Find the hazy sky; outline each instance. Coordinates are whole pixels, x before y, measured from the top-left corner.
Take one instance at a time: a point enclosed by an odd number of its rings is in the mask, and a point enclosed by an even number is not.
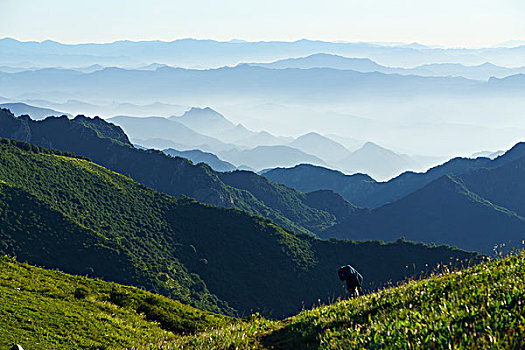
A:
[[[70,43],[87,42],[107,42],[124,39],[135,40],[170,40],[189,37],[221,40],[242,39],[251,41],[266,40],[282,40],[289,41],[305,38],[332,41],[336,40],[355,41],[397,41],[454,46],[485,46],[516,39],[525,40],[525,0],[278,0],[187,0],[183,1],[137,0],[0,0],[0,37],[13,37],[20,40],[53,40]]]

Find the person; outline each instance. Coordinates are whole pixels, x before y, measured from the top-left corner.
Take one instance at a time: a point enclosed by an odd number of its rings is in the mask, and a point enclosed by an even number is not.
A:
[[[338,274],[341,281],[346,281],[347,289],[348,292],[353,294],[358,297],[361,292],[362,294],[362,289],[361,287],[363,278],[361,274],[353,267],[349,265],[341,266],[338,271]]]

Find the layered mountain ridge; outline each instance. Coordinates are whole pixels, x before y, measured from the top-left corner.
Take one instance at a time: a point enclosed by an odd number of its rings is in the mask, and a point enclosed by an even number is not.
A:
[[[204,164],[196,166],[181,158],[170,158],[159,152],[134,149],[121,129],[98,118],[94,119],[78,117],[71,121],[64,117],[35,122],[26,117],[15,118],[6,112],[3,135],[35,142],[48,147],[55,147],[86,156],[115,171],[126,174],[165,193],[178,196],[183,194],[210,204],[241,209],[273,220],[284,228],[300,233],[314,234],[325,238],[334,237],[353,239],[376,239],[389,241],[404,236],[429,243],[448,244],[487,253],[498,239],[512,245],[518,241],[521,224],[519,194],[506,201],[484,186],[483,176],[467,183],[462,176],[483,168],[498,168],[523,158],[523,144],[518,144],[504,155],[492,160],[485,158],[470,159],[456,158],[424,173],[407,172],[387,182],[377,182],[365,175],[346,176],[341,173],[308,165],[303,165],[290,170],[278,169],[267,172],[263,177],[248,171],[217,173]],[[504,235],[496,236],[494,227],[489,223],[479,225],[465,216],[460,220],[449,220],[454,216],[451,207],[460,212],[480,213],[489,210],[483,217],[492,218],[507,228]],[[274,174],[300,173],[304,169],[309,169],[309,174],[296,182],[287,183]],[[411,212],[417,208],[422,208],[436,216],[435,220],[413,220]],[[464,190],[450,189],[439,193],[439,181],[463,183]],[[301,189],[305,192],[318,191],[314,194],[306,194],[285,186],[276,184],[280,182]],[[437,196],[443,199],[443,203],[450,199],[450,206],[439,205],[432,199]],[[56,130],[65,128],[70,130],[67,137],[62,137]],[[509,192],[505,184],[512,181],[501,182],[499,192]],[[462,193],[473,193],[474,197],[465,201]],[[396,222],[377,226],[377,222],[387,222],[395,217]],[[356,208],[355,204],[376,209],[369,210]],[[508,178],[515,170],[502,170]],[[503,215],[500,207],[511,213]],[[83,138],[88,141],[84,144],[77,142]],[[384,219],[373,220],[375,214]],[[369,201],[363,204],[359,198]],[[469,187],[477,185],[475,191]],[[393,211],[384,208],[398,208]],[[435,232],[426,236],[425,232]],[[315,178],[315,183],[309,184]],[[425,217],[423,212],[419,217]]]

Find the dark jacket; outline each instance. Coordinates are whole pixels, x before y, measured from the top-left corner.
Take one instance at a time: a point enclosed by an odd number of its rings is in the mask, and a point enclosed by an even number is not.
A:
[[[341,281],[346,281],[347,287],[348,290],[352,290],[361,286],[363,278],[362,276],[356,269],[349,265],[345,265],[347,266],[341,266],[338,271],[338,274]]]

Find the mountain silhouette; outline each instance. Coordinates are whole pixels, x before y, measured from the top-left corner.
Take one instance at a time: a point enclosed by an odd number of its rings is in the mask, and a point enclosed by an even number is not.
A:
[[[318,53],[327,53],[350,57],[367,57],[390,66],[415,66],[431,62],[447,62],[454,61],[465,64],[479,64],[487,61],[506,66],[517,66],[524,63],[524,51],[523,46],[514,47],[509,55],[507,47],[474,49],[462,48],[433,48],[410,44],[399,43],[394,45],[385,45],[376,43],[342,42],[332,42],[304,39],[291,42],[277,41],[243,42],[225,42],[187,38],[166,42],[156,40],[150,41],[119,41],[101,44],[63,44],[49,41],[37,42],[23,42],[10,38],[2,38],[0,42],[0,51],[5,53],[0,64],[7,65],[23,61],[32,62],[36,65],[55,65],[75,67],[93,64],[112,65],[142,65],[155,62],[184,67],[213,67],[238,64],[239,62],[272,61],[292,57],[303,57]]]
[[[406,172],[386,182],[378,182],[368,176],[360,174],[346,175],[341,172],[317,166],[301,165],[288,169],[280,168],[267,171],[263,175],[277,183],[283,184],[306,192],[324,189],[329,189],[339,194],[352,203],[361,207],[375,208],[395,201],[422,188],[442,176],[446,175],[457,176],[481,168],[495,168],[525,156],[525,143],[518,143],[504,154],[492,160],[484,157],[474,159],[457,157],[450,160],[423,173]]]
[[[213,150],[217,151],[231,148],[235,146],[226,144],[212,137],[200,134],[187,126],[174,120],[161,117],[137,117],[118,116],[107,119],[110,122],[120,126],[131,139],[144,141],[150,139],[161,139],[173,142],[178,145],[183,146],[185,150],[189,149],[200,148],[203,150]],[[143,142],[142,146],[150,146]]]
[[[57,116],[66,115],[69,117],[73,117],[69,114],[65,113],[54,110],[53,109],[37,107],[23,103],[0,103],[0,108],[8,109],[17,116],[26,115],[30,115],[33,119],[38,120],[44,119],[49,116]]]
[[[376,179],[381,181],[390,179],[415,166],[413,161],[409,157],[397,154],[385,148],[371,142],[366,142],[361,148],[351,153],[344,159],[337,163],[339,167],[349,173],[365,173]]]
[[[470,190],[462,181],[450,176],[443,176],[418,190],[397,201],[369,211],[367,210],[352,215],[343,222],[334,226],[321,234],[325,237],[335,237],[359,240],[383,240],[387,241],[403,236],[410,241],[416,239],[427,243],[446,244],[453,245],[464,249],[477,251],[486,254],[490,254],[494,246],[505,243],[508,247],[519,246],[524,237],[525,227],[525,219],[514,212],[505,208],[498,206]]]
[[[450,76],[463,77],[468,79],[481,80],[487,80],[492,77],[502,78],[508,76],[521,73],[525,73],[525,67],[510,68],[502,66],[498,66],[488,62],[476,65],[465,65],[458,63],[432,63],[420,65],[410,68],[383,66],[367,58],[363,58],[343,57],[338,55],[320,53],[305,57],[284,59],[269,63],[253,63],[250,65],[276,69],[283,69],[298,68],[302,69],[329,68],[343,70],[352,70],[360,72],[379,72],[389,74],[412,75],[442,77]]]
[[[278,166],[293,166],[302,163],[309,163],[323,165],[327,164],[321,159],[313,155],[308,154],[292,147],[280,145],[274,146],[260,146],[247,150],[234,150],[219,152],[220,157],[236,165],[247,165],[257,170],[257,171]]]
[[[314,132],[310,132],[310,133],[300,136],[287,145],[298,149],[306,153],[311,154],[329,162],[333,162],[332,164],[339,164],[340,161],[350,156],[351,153],[341,144],[326,137]]]
[[[367,72],[386,71],[387,67],[382,66],[367,58],[355,58],[343,57],[338,55],[322,53],[318,53],[306,57],[296,58],[289,58],[269,63],[250,63],[253,65],[269,68],[279,69],[294,68],[308,69],[315,68],[329,68],[347,70],[353,70],[361,72]]]
[[[181,123],[193,130],[205,135],[214,136],[226,130],[235,128],[235,124],[226,119],[223,115],[208,107],[204,108],[197,108],[193,107],[181,116],[173,116],[167,119]]]

